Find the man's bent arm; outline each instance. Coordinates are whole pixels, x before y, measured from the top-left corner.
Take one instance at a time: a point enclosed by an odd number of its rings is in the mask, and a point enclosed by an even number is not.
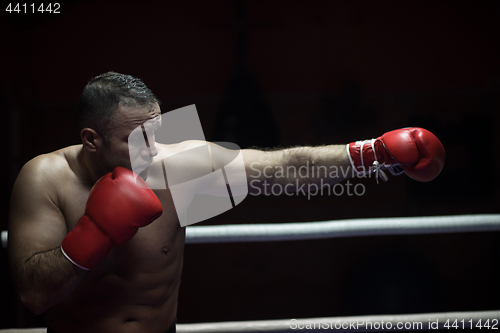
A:
[[[44,312],[49,308],[65,299],[78,285],[84,277],[86,272],[72,264],[62,255],[60,247],[43,252],[35,254],[26,261],[11,264],[12,274],[22,302],[29,310],[36,314],[40,314]]]
[[[54,180],[54,169],[57,169],[57,158],[45,156],[41,156],[29,162],[22,169],[15,183],[12,194],[9,221],[9,254],[10,268],[13,280],[22,302],[26,307],[36,314],[40,314],[49,308],[65,299],[78,285],[87,272],[78,268],[66,259],[61,252],[60,247],[61,242],[67,232],[67,226],[63,215],[58,206],[55,189],[58,184]]]

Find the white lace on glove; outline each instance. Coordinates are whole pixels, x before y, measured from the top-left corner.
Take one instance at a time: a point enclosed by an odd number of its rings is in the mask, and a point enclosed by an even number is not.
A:
[[[355,166],[349,150],[349,144],[346,145],[346,149],[348,154],[349,159],[353,168],[356,172],[359,177],[363,177],[372,173],[376,173],[375,174],[376,181],[378,185],[378,179],[381,178],[384,182],[388,181],[388,177],[384,171],[384,170],[388,170],[393,175],[401,175],[404,171],[401,165],[397,163],[391,164],[381,164],[378,161],[374,145],[375,139],[360,141],[355,142],[360,145],[360,156],[362,168],[364,170],[360,171]],[[368,167],[368,170],[365,170],[363,156],[363,148],[365,144],[371,144],[374,157],[374,161],[371,166]]]

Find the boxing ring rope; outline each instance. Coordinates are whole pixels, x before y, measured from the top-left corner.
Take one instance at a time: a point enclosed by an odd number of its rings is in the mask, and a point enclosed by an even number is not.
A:
[[[486,320],[498,319],[500,316],[500,311],[484,311],[482,312],[457,312],[441,313],[394,315],[359,316],[343,317],[312,318],[292,320],[288,319],[280,320],[252,321],[207,323],[185,324],[176,324],[176,330],[180,333],[235,333],[268,332],[276,333],[285,332],[293,332],[305,330],[306,332],[317,331],[325,332],[382,331],[398,330],[398,326],[405,330],[429,330],[429,324],[433,329],[446,329],[446,321],[448,321],[451,330],[455,330],[451,327],[456,320],[457,325],[462,325],[462,319],[467,326],[472,321],[474,324],[481,320],[483,324]],[[46,333],[46,328],[32,328],[28,329],[14,329],[0,330],[3,333]],[[318,327],[322,329],[305,329],[306,324],[312,327]]]
[[[467,215],[424,217],[353,219],[318,222],[267,224],[252,224],[187,227],[186,232],[186,243],[205,243],[277,241],[319,239],[383,235],[399,235],[420,234],[495,231],[500,231],[500,214],[491,214],[489,215]]]
[[[317,222],[271,224],[196,226],[186,227],[186,243],[191,244],[209,243],[281,241],[386,235],[399,235],[445,233],[500,231],[500,214],[481,214],[477,215],[464,215],[425,217],[356,219]],[[491,326],[496,320],[496,328],[500,330],[500,310],[493,311],[459,312],[397,315],[380,315],[300,319],[208,323],[186,324],[177,324],[177,329],[180,333],[253,332],[285,332],[305,330],[309,332],[314,331],[379,331],[399,329],[399,324],[404,330],[443,329],[447,323],[452,330],[451,324],[468,325],[488,322]],[[27,332],[39,333],[45,332],[45,329],[10,329],[0,331],[4,333]],[[7,231],[1,231],[2,247],[7,247]],[[407,327],[403,325],[414,325],[421,322],[422,327]]]
[[[338,238],[343,237],[353,237],[383,235],[399,235],[445,233],[500,231],[500,214],[477,214],[475,215],[465,215],[422,217],[389,218],[349,219],[318,222],[267,224],[217,225],[213,226],[191,226],[186,228],[186,244],[237,242],[256,242]],[[6,249],[8,236],[7,231],[1,231],[2,246]]]

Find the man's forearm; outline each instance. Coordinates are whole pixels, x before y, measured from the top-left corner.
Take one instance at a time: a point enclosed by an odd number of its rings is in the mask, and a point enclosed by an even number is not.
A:
[[[257,159],[254,158],[247,171],[248,180],[251,185],[257,187],[262,187],[271,184],[279,184],[286,187],[292,191],[304,184],[333,184],[352,177],[355,175],[350,163],[346,150],[346,145],[328,145],[330,146],[310,147],[303,147],[291,148],[274,151],[261,152],[261,157]]]
[[[85,275],[87,271],[80,269],[67,260],[62,253],[60,247],[43,252],[37,253],[24,262],[18,264],[17,267],[13,267],[14,281],[16,284],[22,303],[35,314],[40,314],[49,308],[63,300],[74,291]]]
[[[284,152],[284,164],[293,170],[297,169],[297,173],[290,173],[282,180],[286,182],[299,180],[299,182],[312,183],[317,183],[322,180],[326,183],[333,184],[353,176],[352,169],[346,152],[345,145],[327,145],[329,146],[311,147],[303,147],[287,149]]]

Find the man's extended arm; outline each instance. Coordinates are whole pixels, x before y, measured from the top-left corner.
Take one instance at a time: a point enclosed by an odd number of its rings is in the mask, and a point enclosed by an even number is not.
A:
[[[354,142],[346,145],[339,145],[316,147],[302,147],[271,151],[243,150],[243,156],[250,190],[258,190],[264,186],[277,184],[295,189],[305,184],[332,184],[357,175],[362,176],[372,173],[386,180],[385,169],[394,174],[405,173],[412,178],[419,181],[429,181],[435,178],[443,168],[445,160],[445,150],[438,138],[430,132],[421,128],[403,128],[386,133],[380,137],[375,139]]]

